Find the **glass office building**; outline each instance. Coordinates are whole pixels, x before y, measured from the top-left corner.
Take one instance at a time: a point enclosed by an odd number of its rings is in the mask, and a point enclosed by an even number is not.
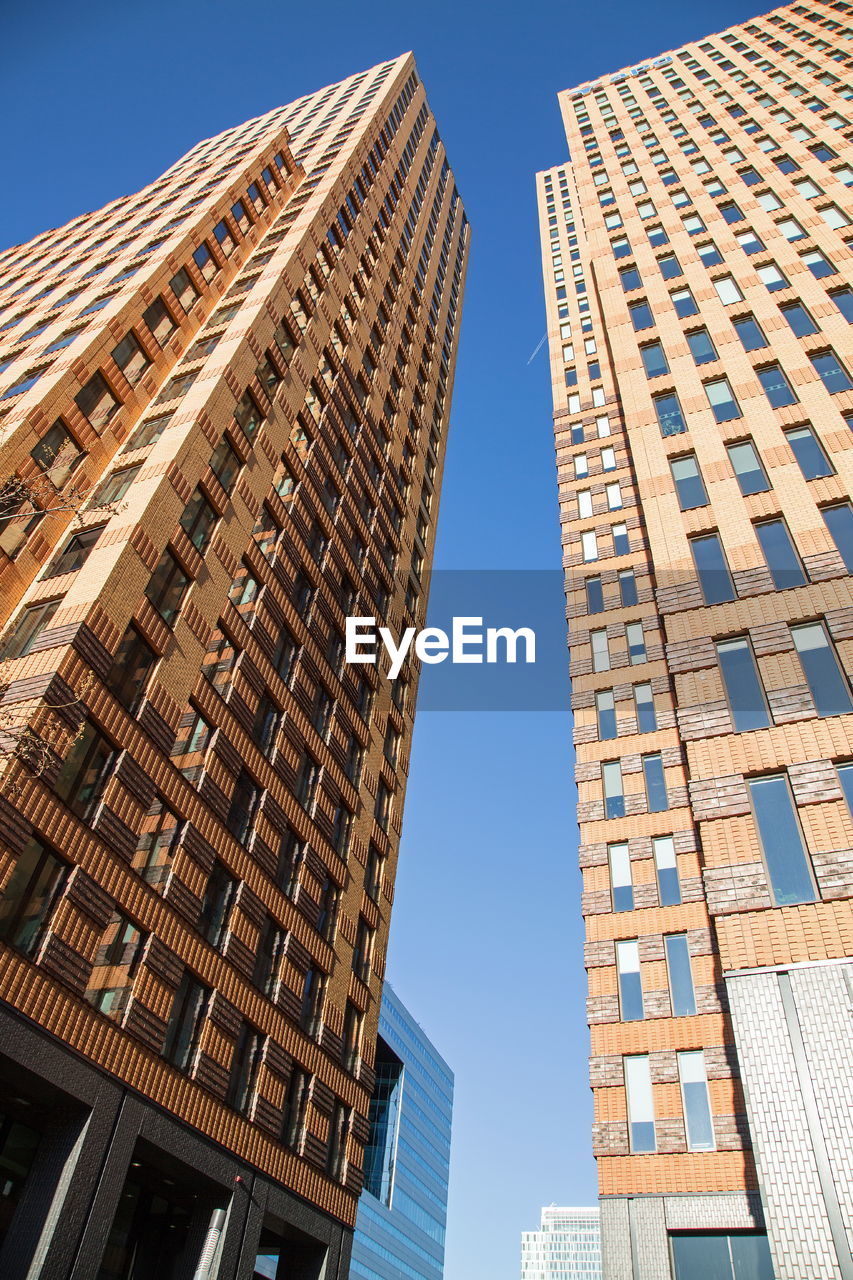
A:
[[[350,1274],[368,1280],[398,1280],[408,1276],[420,1280],[441,1280],[443,1273],[454,1075],[387,982],[382,994],[376,1060],[376,1082],[370,1108],[370,1133],[365,1150],[365,1186],[359,1203]]]
[[[601,1280],[603,1274],[601,1257],[600,1212],[598,1207],[559,1207],[551,1205],[542,1209],[539,1230],[522,1232],[521,1265],[521,1280]]]

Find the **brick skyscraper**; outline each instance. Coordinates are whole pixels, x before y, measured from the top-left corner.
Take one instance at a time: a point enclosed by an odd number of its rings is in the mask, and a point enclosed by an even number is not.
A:
[[[359,1189],[416,681],[408,667],[397,681],[343,662],[345,616],[377,614],[396,632],[425,616],[424,576],[431,559],[469,236],[467,222],[411,55],[402,56],[199,144],[150,187],[3,254],[0,329],[2,657],[0,828],[0,1275],[86,1280],[345,1276]]]
[[[787,7],[559,96],[572,160],[538,176],[570,638],[592,1045],[592,1072],[606,1280],[847,1279],[853,1275],[853,1038],[851,1034],[853,895],[853,609],[849,573],[853,565],[853,375],[850,187],[853,182],[853,7],[815,2]]]

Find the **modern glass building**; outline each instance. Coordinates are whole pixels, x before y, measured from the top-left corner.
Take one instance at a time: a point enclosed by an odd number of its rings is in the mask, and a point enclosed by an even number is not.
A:
[[[443,1273],[454,1075],[387,982],[382,995],[376,1058],[376,1082],[370,1109],[370,1133],[365,1150],[365,1187],[359,1202],[350,1274],[368,1280],[398,1280],[408,1276],[420,1280],[441,1280]]]
[[[601,1280],[602,1274],[600,1224],[600,1212],[598,1207],[562,1207],[550,1206],[542,1209],[539,1230],[522,1233],[521,1262],[521,1280]]]

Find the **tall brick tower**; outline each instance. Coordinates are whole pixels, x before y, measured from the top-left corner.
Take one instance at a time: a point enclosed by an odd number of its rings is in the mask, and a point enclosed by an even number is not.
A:
[[[0,1082],[0,1275],[82,1280],[345,1277],[359,1188],[417,675],[407,667],[398,680],[344,662],[344,617],[376,614],[395,631],[424,619],[468,247],[469,228],[411,55],[404,55],[199,144],[150,187],[3,254],[0,302],[0,627]]]
[[[790,6],[559,96],[572,161],[538,175],[573,687],[595,1121],[606,1280],[792,1280],[853,1277],[853,1041],[851,1027],[853,932],[853,608],[849,572],[853,565],[853,343],[851,5],[816,1]]]

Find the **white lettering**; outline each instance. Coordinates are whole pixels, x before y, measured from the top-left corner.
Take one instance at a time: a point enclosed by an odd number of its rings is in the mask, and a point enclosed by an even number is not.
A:
[[[486,635],[486,662],[495,664],[499,661],[497,653],[497,642],[500,637],[506,644],[506,663],[515,664],[517,660],[516,651],[518,638],[523,637],[525,648],[525,660],[527,664],[535,663],[535,653],[536,641],[535,632],[529,628],[522,627],[515,631],[509,628],[488,628]]]
[[[375,664],[376,660],[375,646],[376,642],[375,627],[376,617],[347,617],[345,623],[345,659],[348,664]],[[371,643],[371,652],[360,647],[367,643]]]
[[[402,636],[399,646],[395,646],[392,634],[388,628],[380,627],[379,634],[391,660],[387,678],[394,680],[399,674],[406,656],[410,648],[416,630],[413,626],[406,628]]]

